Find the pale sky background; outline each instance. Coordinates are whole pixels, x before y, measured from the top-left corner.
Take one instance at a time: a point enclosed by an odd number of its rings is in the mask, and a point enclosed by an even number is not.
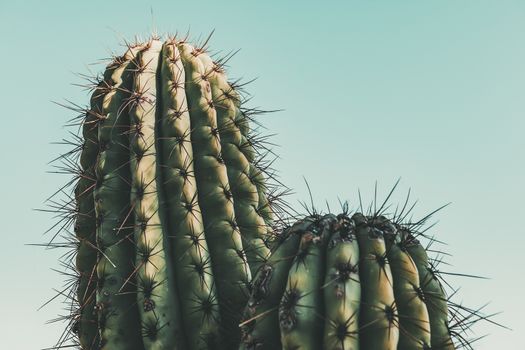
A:
[[[327,200],[335,207],[338,198],[347,199],[356,206],[358,187],[366,200],[372,199],[375,180],[383,196],[398,177],[402,179],[395,202],[400,200],[409,187],[420,202],[415,214],[422,215],[447,202],[453,203],[436,216],[440,223],[430,232],[449,244],[444,249],[451,253],[448,270],[488,276],[489,280],[451,279],[461,289],[457,299],[474,308],[488,302],[487,312],[503,312],[494,318],[514,330],[508,331],[485,323],[476,328],[476,335],[489,335],[474,346],[478,349],[525,349],[524,257],[525,139],[525,1],[429,1],[280,1],[89,1],[0,1],[0,95],[2,135],[0,145],[1,212],[3,251],[0,255],[1,291],[0,297],[2,349],[40,349],[53,345],[63,325],[44,325],[62,311],[58,301],[37,312],[37,308],[61,286],[61,278],[50,268],[60,268],[56,261],[59,254],[24,244],[45,241],[42,232],[53,223],[50,216],[34,211],[67,177],[45,173],[52,169],[46,163],[60,153],[61,148],[50,143],[68,136],[62,125],[72,114],[50,102],[68,99],[83,105],[88,101],[87,92],[70,84],[83,82],[74,73],[88,73],[87,65],[109,56],[110,51],[122,52],[121,41],[136,34],[149,34],[155,26],[160,33],[189,30],[195,38],[216,29],[209,46],[216,51],[242,50],[231,60],[230,77],[259,78],[246,89],[254,95],[252,105],[270,109],[285,109],[264,119],[264,125],[277,135],[274,139],[281,157],[276,164],[283,182],[297,192],[289,199],[293,206],[308,197],[302,176],[307,177],[319,207]],[[104,65],[93,65],[90,70],[101,73]]]

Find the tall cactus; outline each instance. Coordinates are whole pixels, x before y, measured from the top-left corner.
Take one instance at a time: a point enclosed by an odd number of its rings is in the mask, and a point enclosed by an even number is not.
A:
[[[271,190],[265,183],[265,169],[261,164],[261,150],[249,124],[251,110],[243,108],[241,95],[233,83],[229,83],[224,71],[224,62],[212,60],[204,47],[196,47],[174,37],[164,41],[153,38],[146,42],[130,45],[124,55],[114,58],[94,87],[90,105],[81,121],[82,137],[78,174],[74,195],[75,208],[72,218],[75,224],[77,282],[74,286],[78,308],[74,310],[71,330],[77,334],[78,345],[85,350],[227,349],[236,348],[240,338],[239,321],[248,296],[252,273],[265,263],[269,255],[268,240],[273,222]]]
[[[261,268],[254,279],[252,294],[246,308],[242,327],[243,335],[240,350],[300,349],[307,350],[324,349],[431,350],[452,350],[461,347],[472,347],[452,323],[463,322],[459,327],[467,328],[470,324],[485,318],[473,310],[451,303],[424,248],[415,237],[420,234],[413,231],[413,225],[404,225],[379,215],[364,215],[359,213],[349,216],[346,212],[337,216],[313,214],[299,221],[284,231],[269,260]],[[457,315],[462,312],[467,316],[461,321]]]

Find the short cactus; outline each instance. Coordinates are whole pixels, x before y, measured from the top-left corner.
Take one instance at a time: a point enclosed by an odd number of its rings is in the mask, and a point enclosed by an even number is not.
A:
[[[484,318],[475,311],[451,302],[425,249],[416,237],[421,236],[414,230],[418,225],[402,224],[396,219],[390,220],[379,214],[364,215],[360,213],[349,215],[346,207],[344,213],[337,216],[313,214],[295,223],[281,234],[270,257],[254,278],[252,294],[245,311],[244,320],[241,324],[243,334],[240,350],[300,349],[307,350],[328,349],[405,350],[414,349],[451,350],[463,347],[472,348],[462,334],[462,328]]]
[[[78,122],[82,131],[79,146],[79,167],[73,151],[61,159],[78,176],[71,182],[75,186],[72,211],[67,213],[69,206],[59,207],[74,224],[75,274],[72,297],[76,306],[72,311],[70,328],[76,345],[85,350],[222,349],[237,348],[240,335],[238,324],[248,297],[251,273],[260,267],[270,253],[267,243],[273,222],[275,198],[271,187],[265,183],[267,165],[264,159],[264,140],[250,128],[249,119],[260,110],[245,109],[238,84],[228,82],[224,70],[225,60],[212,61],[204,46],[195,47],[183,40],[171,38],[163,42],[155,38],[146,42],[129,45],[125,54],[114,58],[94,86],[89,108],[83,110]]]

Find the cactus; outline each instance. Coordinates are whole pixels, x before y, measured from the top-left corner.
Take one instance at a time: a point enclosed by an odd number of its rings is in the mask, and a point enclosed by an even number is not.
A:
[[[388,219],[378,211],[368,215],[356,213],[350,216],[346,205],[341,215],[321,215],[315,212],[290,226],[281,233],[270,257],[254,277],[252,293],[243,317],[241,350],[300,349],[304,350],[327,349],[375,349],[379,350],[412,349],[452,350],[464,347],[471,349],[471,342],[463,334],[473,323],[485,319],[479,312],[454,303],[446,293],[435,265],[418,239],[425,236],[418,229],[426,219],[417,223],[401,223],[401,214]]]
[[[473,348],[463,334],[476,321],[487,318],[477,311],[451,302],[427,249],[419,243],[421,221],[415,224],[403,222],[405,214],[389,219],[382,215],[382,207],[373,213],[349,215],[347,205],[339,216],[313,213],[277,234],[289,209],[280,199],[282,184],[275,182],[266,157],[266,139],[250,128],[251,116],[265,111],[243,107],[242,85],[228,82],[223,68],[229,57],[214,61],[207,53],[207,41],[197,47],[171,36],[165,42],[156,37],[144,42],[128,45],[125,53],[112,59],[101,78],[93,81],[89,108],[71,107],[82,114],[72,123],[79,126],[81,136],[73,135],[73,150],[58,158],[60,170],[76,175],[57,194],[73,189],[68,202],[51,200],[51,210],[59,216],[58,230],[48,247],[71,247],[74,254],[65,254],[65,266],[71,268],[69,289],[58,292],[71,302],[68,327],[54,349],[75,347],[85,350],[239,349],[288,349],[453,350],[459,347]],[[65,230],[66,243],[54,243],[57,234]],[[67,235],[72,223],[74,234]]]
[[[74,186],[72,204],[62,205],[52,201],[65,223],[60,227],[66,230],[69,223],[74,223],[74,235],[68,239],[75,251],[72,291],[69,297],[74,304],[68,329],[55,348],[70,346],[69,341],[85,350],[229,349],[238,347],[240,335],[238,324],[249,295],[248,289],[252,274],[265,262],[269,253],[268,240],[278,207],[272,186],[264,181],[273,175],[267,172],[264,140],[248,125],[253,115],[264,111],[244,108],[240,84],[228,82],[224,69],[227,58],[214,62],[206,52],[207,41],[196,47],[183,40],[153,38],[145,42],[128,45],[125,54],[113,58],[101,78],[94,83],[90,106],[82,111],[78,121],[82,134],[75,149],[61,158],[63,165],[77,176],[68,184]]]

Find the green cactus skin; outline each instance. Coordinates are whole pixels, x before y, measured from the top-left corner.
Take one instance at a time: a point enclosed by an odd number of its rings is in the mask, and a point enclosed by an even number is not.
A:
[[[399,349],[419,349],[430,348],[431,341],[430,338],[431,332],[429,314],[424,299],[425,294],[421,288],[417,266],[409,255],[398,236],[387,236],[385,239],[387,250],[387,257],[392,273],[394,282],[394,292],[399,320],[399,324],[400,336],[398,346]]]
[[[138,100],[132,100],[131,126],[132,134],[130,139],[132,183],[131,205],[134,213],[134,234],[136,249],[137,302],[139,307],[144,345],[146,349],[159,350],[168,348],[179,349],[186,349],[180,317],[178,298],[177,288],[170,288],[169,282],[174,277],[169,268],[173,265],[166,262],[170,260],[165,227],[161,219],[162,211],[160,204],[160,192],[157,185],[157,159],[155,130],[156,126],[156,108],[158,104],[156,91],[158,66],[162,45],[161,41],[153,40],[142,50],[138,52],[135,60],[140,68],[135,75],[133,91],[138,92],[140,96]]]
[[[236,92],[228,83],[224,75],[214,69],[214,64],[209,56],[200,55],[199,58],[204,65],[205,71],[209,72],[207,78],[211,87],[212,96],[217,113],[217,126],[220,133],[221,150],[227,172],[230,190],[235,197],[234,203],[235,218],[244,241],[243,244],[249,247],[246,251],[247,260],[250,267],[256,271],[267,258],[269,250],[265,243],[267,239],[266,234],[267,227],[264,218],[257,211],[260,193],[257,184],[258,179],[253,174],[259,175],[259,171],[253,163],[256,159],[255,151],[237,125],[237,117],[241,115],[239,107],[240,99]],[[245,128],[249,127],[246,123]]]
[[[239,323],[248,298],[252,272],[258,270],[268,259],[270,251],[268,245],[274,211],[268,198],[270,189],[263,180],[267,177],[259,163],[265,146],[257,146],[248,124],[250,112],[241,106],[241,96],[234,83],[228,83],[221,62],[213,61],[202,48],[171,38],[164,42],[154,38],[147,42],[131,45],[123,56],[117,57],[109,64],[100,82],[95,84],[90,106],[82,123],[83,146],[80,155],[80,176],[75,188],[75,235],[77,242],[76,266],[78,281],[75,292],[78,309],[74,311],[71,331],[76,333],[78,346],[84,350],[236,349],[240,340]]]
[[[242,336],[241,350],[302,349],[375,349],[380,350],[455,349],[453,337],[448,327],[447,299],[439,281],[431,277],[431,267],[425,250],[413,236],[408,228],[393,222],[380,215],[365,215],[357,213],[350,217],[345,213],[337,216],[312,214],[285,230],[272,251],[271,256],[254,278],[252,294],[245,310],[244,320],[241,324]]]
[[[175,270],[176,284],[188,286],[179,290],[179,297],[181,301],[181,311],[186,317],[184,331],[190,342],[200,348],[205,348],[208,335],[212,337],[218,334],[219,310],[217,301],[217,293],[213,280],[208,246],[203,234],[204,226],[201,211],[191,210],[197,203],[197,185],[194,179],[193,149],[189,146],[191,142],[191,122],[184,90],[185,80],[185,72],[180,57],[180,53],[175,42],[165,42],[162,52],[161,85],[163,108],[160,114],[170,117],[161,119],[160,138],[159,142],[162,147],[161,160],[166,197],[165,202],[168,209],[167,221],[172,242],[173,256],[171,260]],[[209,301],[207,313],[201,306]]]
[[[427,307],[430,320],[431,349],[447,350],[451,350],[455,349],[454,343],[451,336],[449,328],[448,313],[449,315],[447,298],[441,284],[435,275],[432,267],[429,263],[429,259],[426,251],[412,234],[406,230],[401,230],[401,244],[411,257],[417,268],[421,287]]]
[[[97,291],[96,296],[100,341],[100,349],[110,349],[122,347],[133,349],[140,349],[140,326],[136,309],[128,306],[136,303],[135,295],[130,292],[130,284],[126,282],[133,271],[134,253],[133,240],[127,239],[132,233],[128,219],[130,191],[130,177],[129,160],[129,142],[125,133],[129,120],[129,115],[120,109],[128,95],[122,91],[131,89],[133,84],[132,59],[136,52],[130,50],[124,55],[122,64],[115,64],[105,75],[105,80],[110,81],[111,87],[103,99],[102,118],[98,124],[98,133],[99,153],[95,167],[96,181],[94,192],[97,232],[97,249],[99,253],[96,265],[97,277]]]
[[[281,298],[285,291],[288,274],[299,246],[300,242],[300,236],[297,232],[302,232],[312,223],[307,219],[296,223],[281,236],[282,242],[278,242],[276,250],[272,252],[266,264],[261,267],[258,279],[254,281],[253,292],[246,309],[246,319],[243,330],[250,329],[249,333],[245,333],[245,338],[243,344],[248,348],[257,346],[257,339],[264,339],[264,343],[267,348],[279,349],[281,343],[280,338],[279,317],[277,309]],[[256,323],[257,328],[250,328]]]
[[[356,234],[359,245],[361,259],[359,265],[362,294],[360,318],[361,324],[361,335],[360,339],[361,347],[365,349],[374,349],[395,350],[399,339],[398,318],[397,307],[394,296],[393,285],[395,284],[387,257],[385,241],[383,236],[369,219],[360,214],[356,214],[352,217],[356,225]]]
[[[78,242],[76,265],[79,277],[79,283],[76,293],[78,302],[80,306],[77,317],[78,321],[77,329],[79,341],[82,347],[88,349],[92,348],[99,343],[98,322],[95,311],[96,299],[96,267],[97,258],[96,239],[96,226],[93,190],[96,176],[94,167],[98,156],[98,132],[96,126],[96,122],[102,113],[102,101],[105,94],[100,92],[106,86],[106,82],[102,81],[98,85],[96,90],[91,99],[91,109],[86,112],[85,121],[82,128],[82,132],[84,140],[82,147],[83,151],[80,158],[81,175],[75,189],[75,197],[77,213],[74,228],[76,238]]]
[[[348,230],[353,223],[349,220],[341,220],[338,229],[329,240],[326,256],[326,266],[325,281],[323,287],[325,311],[324,337],[323,348],[334,349],[338,347],[345,349],[359,349],[359,318],[361,299],[361,289],[359,271],[359,247],[356,240],[351,238],[348,234]],[[340,336],[344,332],[347,336]]]
[[[279,321],[281,333],[281,340],[283,349],[319,349],[322,343],[322,320],[317,316],[323,314],[322,290],[317,287],[323,283],[325,253],[327,240],[330,232],[326,226],[321,224],[318,230],[313,230],[302,235],[297,253],[289,271],[286,287],[279,309]],[[333,219],[327,216],[326,221]]]
[[[235,219],[234,198],[231,198],[226,168],[222,154],[216,112],[208,80],[202,79],[208,74],[202,62],[195,54],[195,49],[187,44],[181,44],[179,48],[186,75],[186,91],[192,126],[191,136],[192,140],[196,182],[199,189],[199,204],[203,217],[205,232],[211,232],[206,238],[214,266],[213,270],[218,290],[219,301],[223,301],[221,312],[222,323],[221,333],[225,335],[225,339],[229,341],[239,339],[238,328],[235,322],[240,308],[237,303],[243,304],[248,293],[247,287],[251,279],[251,274],[246,258],[240,231]]]

